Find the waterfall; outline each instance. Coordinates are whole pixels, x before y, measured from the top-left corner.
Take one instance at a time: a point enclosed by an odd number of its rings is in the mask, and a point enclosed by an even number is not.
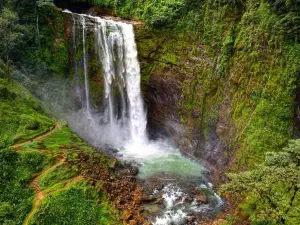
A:
[[[74,72],[80,95],[82,109],[76,110],[68,119],[70,127],[91,144],[97,147],[108,149],[114,148],[114,154],[122,159],[138,162],[139,166],[139,177],[143,179],[158,179],[165,187],[161,190],[156,190],[152,193],[162,197],[166,206],[159,215],[151,220],[152,224],[158,225],[167,224],[186,224],[188,214],[196,212],[206,214],[214,213],[214,208],[221,208],[222,202],[219,197],[212,191],[210,186],[203,186],[202,172],[206,169],[200,164],[184,157],[175,144],[165,138],[155,140],[148,140],[146,129],[147,121],[141,91],[140,67],[137,56],[137,49],[133,26],[129,24],[87,15],[74,14],[69,11],[63,11],[72,14],[73,24],[72,31]],[[196,184],[201,186],[197,189],[205,187],[205,193],[210,192],[209,204],[199,205],[196,198],[191,202],[184,200],[189,196],[190,188]],[[94,93],[95,88],[99,93],[99,97]]]
[[[82,26],[82,37],[83,55],[84,73],[85,92],[86,102],[86,112],[89,119],[91,116],[90,104],[89,95],[88,75],[88,67],[87,63],[88,63],[87,59],[86,44],[86,24],[85,17],[84,15],[80,15],[80,19]]]
[[[142,97],[141,99],[140,80],[140,66],[137,57],[137,50],[134,35],[133,25],[124,24],[123,27],[125,54],[126,79],[126,88],[128,96],[129,102],[129,107],[130,129],[132,136],[135,140],[133,141],[141,141],[145,140],[145,131],[147,122],[146,119],[146,115],[144,111]]]
[[[77,50],[76,33],[76,19],[72,14],[72,46],[73,44],[72,53],[72,59],[74,74],[74,78],[75,86],[74,84],[75,90],[75,97],[80,99],[81,101],[81,96],[79,84],[78,66],[78,61],[76,59]]]
[[[141,94],[140,83],[140,67],[137,56],[137,49],[135,41],[134,30],[132,24],[124,23],[92,16],[72,13],[73,23],[72,32],[74,36],[82,36],[81,44],[82,44],[83,67],[85,102],[85,110],[88,120],[98,121],[106,135],[113,137],[119,135],[123,140],[130,141],[137,143],[147,143],[146,125],[147,124],[143,101]],[[103,74],[103,87],[98,87],[104,89],[103,104],[104,108],[101,115],[96,115],[91,111],[97,111],[91,105],[89,85],[89,76],[88,55],[91,50],[97,54],[96,60]],[[80,44],[77,39],[73,37],[73,47],[74,51],[79,51],[78,47]],[[94,49],[92,49],[88,40],[94,34]],[[79,73],[77,68],[74,68],[75,73]],[[75,31],[80,30],[81,34]],[[69,11],[64,12],[71,13]]]

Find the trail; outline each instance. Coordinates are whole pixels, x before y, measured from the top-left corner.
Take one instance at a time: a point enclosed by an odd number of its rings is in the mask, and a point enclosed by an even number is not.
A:
[[[39,178],[53,170],[54,168],[58,167],[66,162],[67,159],[65,155],[62,154],[61,153],[59,162],[58,162],[51,167],[42,171],[39,175],[34,178],[30,184],[31,185],[32,185],[36,193],[36,196],[31,210],[23,224],[24,225],[28,225],[32,217],[36,212],[38,208],[40,202],[49,195],[57,193],[61,191],[65,190],[75,183],[78,182],[83,179],[81,176],[78,176],[74,177],[68,181],[64,187],[53,192],[51,192],[47,194],[42,191],[39,184]],[[59,154],[53,153],[54,156],[56,156]]]
[[[55,157],[59,158],[59,161],[49,168],[48,168],[44,170],[31,181],[29,185],[32,186],[35,192],[35,197],[32,208],[30,212],[26,218],[23,224],[24,225],[28,225],[31,219],[36,212],[41,201],[49,195],[57,193],[61,191],[65,190],[75,183],[78,182],[84,178],[80,176],[73,177],[72,179],[68,180],[64,187],[55,191],[48,193],[44,193],[41,189],[39,183],[39,178],[45,175],[50,172],[57,167],[65,163],[69,165],[67,161],[67,157],[62,153],[63,154],[56,153],[49,150],[33,150],[39,152],[43,154],[50,154],[54,156]],[[32,139],[34,141],[36,141],[41,140],[54,133],[59,129],[62,127],[61,123],[57,122],[56,121],[56,126],[51,130],[46,133],[43,134]],[[10,148],[18,151],[22,151],[20,147],[31,143],[31,141],[30,140],[11,146]]]
[[[55,127],[51,130],[43,134],[32,139],[33,141],[37,141],[42,139],[50,135],[55,132],[60,128],[61,128],[61,123],[57,122],[56,123]],[[15,149],[27,144],[29,144],[32,142],[29,140],[18,144],[16,144],[10,147],[10,148]]]
[[[60,159],[60,161],[51,167],[45,170],[33,179],[31,183],[36,193],[36,195],[35,199],[33,203],[33,206],[24,223],[22,224],[26,225],[28,224],[33,215],[34,215],[41,200],[45,198],[46,196],[41,190],[38,182],[39,178],[44,175],[50,172],[50,171],[64,163],[66,161],[66,157],[64,157]]]

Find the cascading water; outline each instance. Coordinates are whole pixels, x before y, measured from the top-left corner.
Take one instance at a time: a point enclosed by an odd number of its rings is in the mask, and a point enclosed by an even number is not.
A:
[[[140,87],[140,67],[137,58],[137,51],[134,36],[133,25],[104,19],[87,15],[72,14],[73,22],[73,26],[79,26],[79,29],[73,28],[73,33],[77,30],[81,31],[82,44],[84,84],[85,100],[83,109],[89,120],[94,121],[98,120],[103,129],[108,137],[114,137],[107,139],[107,143],[100,141],[104,144],[108,144],[112,146],[116,143],[115,136],[118,136],[118,139],[128,142],[137,143],[143,143],[147,142],[146,127],[147,124]],[[95,46],[95,50],[98,62],[102,65],[102,70],[104,81],[104,109],[101,115],[92,113],[90,99],[88,62],[87,41],[87,33],[93,31],[94,34]],[[79,40],[73,37],[73,50],[76,50],[76,45]],[[118,91],[119,95],[116,99],[115,92]],[[96,128],[96,124],[91,124],[92,128]],[[108,139],[115,139],[110,142]],[[77,68],[74,68],[76,73]]]
[[[101,63],[103,67],[105,86],[105,97],[107,100],[108,105],[106,115],[111,127],[115,126],[117,123],[126,124],[129,129],[130,139],[134,141],[146,141],[146,126],[147,122],[140,90],[140,68],[138,60],[133,28],[131,24],[122,23],[109,20],[105,20],[95,16],[95,33],[96,45]],[[120,107],[121,115],[118,120],[116,114],[117,110],[115,109],[116,105],[114,101],[114,97],[112,91],[113,82],[117,83],[117,87],[121,97],[121,102]],[[126,104],[125,95],[125,89],[128,100],[128,104]],[[128,113],[128,118],[126,118],[126,113]],[[107,34],[109,28],[109,34]]]
[[[182,156],[178,148],[167,140],[158,140],[154,141],[148,140],[146,129],[147,122],[140,87],[140,66],[138,60],[133,25],[88,15],[72,14],[73,24],[73,45],[74,55],[78,55],[80,45],[82,50],[82,61],[74,59],[76,67],[74,71],[76,76],[80,73],[80,66],[84,78],[80,93],[84,93],[85,99],[80,110],[73,116],[69,118],[69,124],[79,134],[96,147],[102,147],[109,146],[118,150],[118,154],[121,159],[130,160],[136,162],[140,165],[139,177],[145,179],[152,176],[162,180],[166,187],[159,191],[165,202],[166,207],[160,215],[151,219],[153,223],[158,225],[171,224],[181,224],[185,223],[188,213],[203,209],[192,201],[188,206],[185,202],[186,195],[178,184],[193,183],[194,187],[204,183],[201,173],[204,169],[201,165]],[[103,86],[97,87],[104,90],[100,109],[91,105],[90,82],[88,60],[88,54],[92,51],[97,59],[90,59],[96,61],[103,76]],[[209,203],[204,208],[213,208],[220,205],[220,200],[212,193]],[[92,37],[95,43],[92,49],[89,41]]]
[[[90,118],[91,116],[90,102],[89,95],[88,75],[87,63],[88,63],[87,59],[86,44],[86,24],[85,17],[84,15],[80,15],[80,18],[82,26],[82,37],[83,55],[84,73],[85,92],[86,102],[86,109],[87,117]]]

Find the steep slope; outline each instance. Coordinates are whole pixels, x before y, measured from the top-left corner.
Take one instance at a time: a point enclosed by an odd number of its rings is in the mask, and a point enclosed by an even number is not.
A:
[[[49,117],[42,108],[41,103],[27,90],[23,86],[16,82],[9,82],[5,79],[0,78],[0,121],[1,125],[0,132],[0,148],[4,148],[12,144],[21,142],[29,139],[39,135],[46,132],[51,129],[55,126],[54,120]]]

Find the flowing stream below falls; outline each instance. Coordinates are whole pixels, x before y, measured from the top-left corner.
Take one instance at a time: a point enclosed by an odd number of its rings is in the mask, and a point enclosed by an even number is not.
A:
[[[191,215],[212,215],[222,207],[223,203],[219,196],[214,192],[212,186],[204,175],[206,170],[200,163],[184,157],[176,145],[166,138],[155,140],[149,140],[146,128],[147,124],[146,113],[140,87],[140,68],[138,60],[133,25],[125,23],[82,14],[75,14],[65,9],[64,13],[70,13],[72,21],[74,91],[79,107],[69,118],[70,127],[91,144],[98,147],[113,149],[115,156],[122,160],[132,162],[139,167],[139,178],[146,181],[151,190],[151,195],[157,199],[161,199],[161,203],[149,203],[144,205],[145,211],[151,222],[156,225],[185,224],[190,220]],[[102,85],[96,88],[103,90],[99,106],[92,101],[91,82],[89,60],[98,66],[103,80]]]

